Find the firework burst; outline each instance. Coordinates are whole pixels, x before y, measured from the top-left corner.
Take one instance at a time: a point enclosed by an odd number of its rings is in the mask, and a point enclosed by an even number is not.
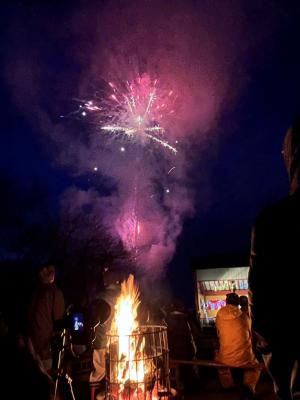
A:
[[[159,148],[173,155],[177,154],[177,140],[172,140],[168,137],[170,124],[174,119],[174,115],[178,105],[177,97],[172,90],[168,90],[159,85],[157,80],[153,80],[146,74],[130,82],[121,80],[118,84],[111,82],[105,83],[106,86],[100,85],[99,91],[94,93],[93,99],[79,100],[79,108],[65,116],[87,118],[88,123],[92,124],[101,135],[126,141],[137,143],[140,147]],[[139,256],[139,251],[145,244],[145,237],[148,235],[143,218],[144,201],[141,195],[139,181],[145,178],[142,172],[142,160],[138,151],[135,158],[134,179],[128,176],[132,190],[127,202],[123,204],[121,213],[116,219],[115,228],[126,249],[132,252],[137,263]],[[125,142],[120,147],[121,153],[126,151]],[[170,195],[170,189],[166,186],[163,193]],[[171,174],[175,167],[171,167],[166,175]],[[98,166],[93,166],[93,171],[98,172]]]
[[[135,141],[143,145],[155,143],[176,155],[177,149],[166,140],[166,136],[165,121],[175,112],[174,107],[177,100],[172,91],[166,91],[158,87],[158,80],[152,81],[148,75],[144,75],[131,82],[123,82],[118,86],[110,81],[108,84],[110,92],[108,97],[98,99],[96,95],[94,100],[90,100],[83,103],[80,108],[80,112],[83,117],[91,114],[96,125],[100,129],[102,133],[118,136],[122,136],[127,139]]]

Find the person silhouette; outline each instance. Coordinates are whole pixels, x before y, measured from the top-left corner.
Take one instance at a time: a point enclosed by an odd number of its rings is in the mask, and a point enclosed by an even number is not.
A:
[[[38,273],[39,282],[32,296],[28,314],[28,335],[32,343],[34,350],[41,360],[43,365],[46,370],[51,370],[52,366],[52,356],[51,343],[53,335],[55,331],[55,324],[59,321],[63,319],[65,311],[65,305],[63,293],[55,284],[55,267],[49,263],[41,266]]]
[[[300,357],[300,347],[299,342],[300,330],[294,305],[298,304],[298,286],[297,271],[300,264],[300,121],[298,117],[288,130],[285,136],[282,153],[289,178],[289,195],[276,203],[270,205],[260,212],[256,220],[252,232],[249,278],[249,293],[251,312],[253,324],[253,329],[256,334],[258,346],[266,357],[267,365],[274,383],[275,392],[280,400],[293,400],[293,386]]]

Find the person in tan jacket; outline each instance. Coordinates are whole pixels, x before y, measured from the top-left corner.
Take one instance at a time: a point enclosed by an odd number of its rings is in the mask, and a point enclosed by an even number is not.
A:
[[[40,266],[38,275],[39,281],[38,285],[33,293],[28,313],[28,334],[34,349],[34,350],[41,360],[43,365],[46,370],[51,370],[52,366],[52,358],[51,343],[52,337],[55,331],[55,323],[63,319],[65,310],[65,305],[63,293],[55,284],[55,268],[51,263]]]
[[[226,306],[219,310],[216,317],[216,325],[219,342],[219,350],[216,359],[229,367],[242,368],[244,372],[243,375],[243,389],[245,396],[244,398],[250,399],[255,398],[255,390],[260,374],[260,367],[252,349],[251,322],[247,314],[241,311],[239,307],[239,296],[235,293],[228,293],[226,300]],[[231,373],[230,368],[220,368],[218,372],[222,386],[226,388],[234,387],[234,382]]]

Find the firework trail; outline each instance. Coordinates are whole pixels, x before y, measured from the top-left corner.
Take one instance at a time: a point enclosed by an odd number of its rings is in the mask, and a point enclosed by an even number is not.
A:
[[[168,118],[174,114],[177,103],[177,98],[172,91],[159,87],[158,80],[151,80],[150,75],[145,74],[131,82],[122,82],[118,85],[108,82],[109,96],[103,92],[94,96],[94,99],[82,102],[77,110],[68,115],[72,116],[78,114],[89,119],[101,134],[110,136],[120,140],[137,143],[140,147],[153,146],[166,150],[175,156],[179,150],[166,140],[168,131],[165,127]],[[137,261],[142,225],[139,210],[140,202],[139,181],[142,177],[142,158],[137,147],[135,155],[135,175],[132,190],[132,197],[119,219],[118,224],[121,228],[119,234],[123,243],[128,250],[132,251]],[[125,147],[121,146],[120,150],[125,152]],[[169,194],[169,188],[165,191]]]

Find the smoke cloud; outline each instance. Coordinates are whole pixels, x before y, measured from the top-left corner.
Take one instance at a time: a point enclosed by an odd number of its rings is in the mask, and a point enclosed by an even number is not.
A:
[[[193,215],[195,202],[193,184],[198,172],[191,173],[194,159],[201,156],[200,150],[207,147],[207,143],[216,145],[215,129],[219,118],[233,103],[243,87],[247,73],[246,65],[257,46],[261,46],[268,40],[278,21],[277,10],[271,11],[266,2],[265,11],[259,3],[236,0],[215,1],[179,0],[149,0],[133,1],[122,0],[104,2],[99,6],[80,3],[75,11],[68,10],[58,17],[54,11],[51,16],[41,9],[38,18],[21,14],[9,35],[11,47],[7,51],[6,77],[12,89],[13,98],[36,129],[41,132],[45,143],[50,144],[56,163],[69,169],[74,175],[88,177],[92,175],[92,189],[86,190],[86,196],[92,194],[95,205],[109,230],[115,235],[120,236],[127,247],[133,249],[132,229],[138,220],[139,228],[137,259],[140,266],[154,276],[160,275],[174,254],[177,239],[181,232],[184,219]],[[59,115],[72,111],[71,99],[85,99],[97,91],[101,81],[130,81],[146,74],[177,94],[179,102],[175,115],[166,122],[170,142],[178,141],[178,152],[175,156],[160,148],[149,149],[132,143],[126,143],[126,151],[120,152],[121,141],[109,141],[87,122],[76,118],[60,119]],[[72,202],[79,202],[82,197],[82,188],[77,195],[72,189]]]

